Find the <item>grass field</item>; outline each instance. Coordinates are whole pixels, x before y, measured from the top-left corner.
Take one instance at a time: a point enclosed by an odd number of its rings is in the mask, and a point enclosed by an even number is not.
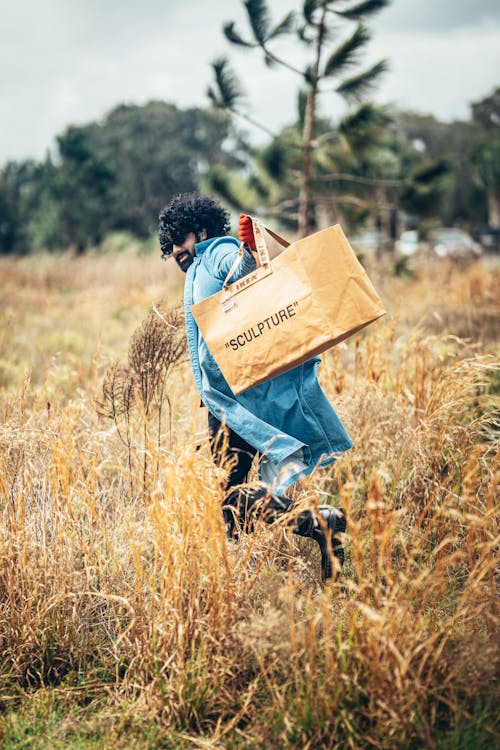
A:
[[[220,510],[219,470],[210,462],[204,421],[183,346],[182,323],[174,309],[182,297],[182,275],[174,267],[132,250],[102,256],[1,258],[0,397],[0,638],[0,746],[7,748],[141,748],[245,750],[276,748],[489,750],[498,744],[498,551],[499,409],[498,330],[500,271],[482,262],[461,269],[444,263],[421,265],[413,273],[394,276],[390,260],[367,267],[390,313],[384,320],[323,356],[320,379],[356,446],[333,466],[316,473],[293,491],[298,504],[341,503],[350,518],[342,577],[322,590],[319,584],[319,552],[313,541],[294,537],[284,526],[259,528],[236,545],[226,543]],[[152,310],[152,303],[169,319],[167,327]]]

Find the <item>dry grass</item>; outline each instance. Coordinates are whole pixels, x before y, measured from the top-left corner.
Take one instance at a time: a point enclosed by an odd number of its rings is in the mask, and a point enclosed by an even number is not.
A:
[[[152,302],[178,303],[179,276],[168,287],[158,259],[130,254],[103,258],[1,260],[4,299],[0,354],[3,362],[0,445],[0,627],[1,631],[0,696],[3,712],[0,735],[6,747],[285,748],[492,748],[495,743],[498,601],[495,565],[498,551],[498,349],[491,321],[498,312],[498,274],[485,267],[420,269],[417,279],[394,279],[383,273],[377,284],[391,308],[391,319],[325,356],[320,377],[354,439],[355,448],[333,468],[316,474],[294,492],[303,503],[339,499],[350,517],[346,564],[340,582],[319,588],[318,552],[313,542],[294,538],[282,528],[260,528],[235,547],[225,541],[217,470],[212,466],[188,364],[180,364],[172,374],[160,362],[141,370],[141,360],[154,363],[158,346],[172,355],[156,318],[147,318]]]

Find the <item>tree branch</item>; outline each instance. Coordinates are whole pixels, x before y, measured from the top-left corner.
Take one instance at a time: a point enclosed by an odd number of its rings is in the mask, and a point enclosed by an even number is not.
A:
[[[390,187],[400,187],[411,183],[410,179],[386,179],[370,178],[344,173],[334,173],[327,175],[319,176],[315,179],[322,182],[335,181],[349,181],[361,184],[376,186],[376,185]]]
[[[268,48],[263,46],[263,50],[267,56],[279,64],[293,72],[299,75],[303,78],[305,78],[305,72],[295,67],[289,63],[276,56],[274,53],[270,52]]]
[[[311,146],[315,149],[321,147],[325,143],[331,140],[339,139],[339,133],[336,131],[330,131],[323,134],[311,142]]]
[[[262,124],[251,117],[235,109],[228,110],[233,114],[243,119],[252,125],[256,127],[264,132],[268,135],[273,138],[277,138],[278,134],[272,131]]]

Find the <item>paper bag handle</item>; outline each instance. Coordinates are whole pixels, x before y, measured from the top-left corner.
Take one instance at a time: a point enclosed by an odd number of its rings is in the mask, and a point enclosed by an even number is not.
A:
[[[245,250],[245,246],[242,242],[237,256],[226,277],[223,284],[221,304],[225,312],[228,312],[234,305],[233,295],[268,275],[272,273],[272,266],[264,236],[262,231],[262,227],[280,244],[285,248],[289,246],[289,242],[273,231],[266,226],[262,225],[259,219],[251,217],[259,263],[255,271],[239,280],[228,285],[229,280],[242,261]]]
[[[291,243],[289,242],[278,234],[265,225],[262,225],[263,227],[268,233],[270,235],[281,245],[285,248],[289,247]]]
[[[264,268],[267,272],[265,275],[272,272],[272,268],[268,250],[266,245],[260,222],[257,218],[250,217],[252,221],[253,228],[259,262],[258,268]],[[228,281],[232,276],[242,261],[245,250],[245,245],[241,243],[238,254],[225,279],[223,285],[223,290],[227,291],[229,287]],[[286,243],[285,247],[289,244],[283,238],[279,238],[281,244]],[[267,231],[274,236],[274,235],[266,226]]]

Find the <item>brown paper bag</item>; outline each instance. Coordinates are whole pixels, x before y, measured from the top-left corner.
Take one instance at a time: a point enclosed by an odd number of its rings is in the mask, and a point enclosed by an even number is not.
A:
[[[339,225],[327,228],[291,244],[270,230],[265,229],[287,249],[271,262],[260,222],[252,219],[259,258],[259,268],[232,284],[227,284],[246,249],[242,247],[221,291],[192,306],[191,310],[201,333],[229,385],[235,394],[293,368],[345,339],[385,314],[385,309],[366,273],[356,257]]]

